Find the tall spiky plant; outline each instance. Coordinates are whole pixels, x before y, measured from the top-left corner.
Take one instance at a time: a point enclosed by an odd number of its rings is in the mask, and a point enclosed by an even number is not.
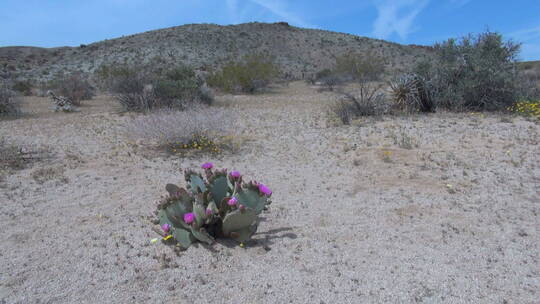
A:
[[[434,112],[435,108],[435,105],[431,97],[426,81],[420,76],[416,74],[403,74],[395,80],[389,83],[394,102],[398,108],[410,111],[411,112]]]

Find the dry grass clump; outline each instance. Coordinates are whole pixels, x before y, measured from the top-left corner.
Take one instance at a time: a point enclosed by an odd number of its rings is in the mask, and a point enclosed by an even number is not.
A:
[[[220,138],[226,135],[232,130],[235,120],[235,113],[230,110],[221,108],[201,106],[197,106],[183,111],[164,109],[160,109],[138,117],[133,120],[127,127],[127,131],[128,135],[132,140],[148,142],[166,149],[174,153],[182,153],[183,151],[190,150],[202,151],[215,153],[220,152],[220,148],[217,143]]]
[[[352,92],[342,92],[343,98],[339,101],[330,107],[330,111],[338,117],[343,124],[349,124],[352,119],[364,116],[376,116],[384,114],[388,111],[389,107],[385,100],[385,95],[382,90],[382,86],[377,84],[370,83],[360,80],[358,89]]]
[[[30,164],[37,161],[45,159],[50,157],[50,152],[48,149],[40,148],[30,148],[15,144],[11,143],[0,137],[0,177],[16,170],[20,170],[26,168]]]

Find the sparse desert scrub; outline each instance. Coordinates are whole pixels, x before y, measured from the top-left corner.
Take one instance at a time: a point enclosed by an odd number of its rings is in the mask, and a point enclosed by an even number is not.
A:
[[[388,112],[389,106],[385,99],[385,95],[380,84],[370,83],[364,81],[360,81],[357,89],[349,92],[340,92],[343,96],[342,99],[330,106],[330,111],[340,119],[343,124],[349,124],[352,119],[364,116],[375,116],[384,114]]]
[[[73,73],[71,74],[58,76],[49,83],[49,89],[59,96],[65,97],[69,99],[73,105],[77,106],[81,106],[81,101],[88,100],[92,99],[95,95],[95,90],[86,79],[84,79],[82,75],[77,73]]]
[[[201,79],[197,77],[193,69],[186,66],[179,66],[162,71],[153,70],[144,66],[134,66],[130,67],[101,67],[97,74],[101,79],[101,83],[109,88],[125,110],[142,112],[160,108],[178,109],[182,110],[195,104],[201,103],[209,105],[212,104],[214,99],[212,90],[207,87]]]
[[[0,136],[0,175],[3,175],[12,171],[26,168],[30,164],[36,161],[42,160],[48,158],[50,155],[50,151],[42,147],[38,148],[34,147],[28,147],[10,142]]]
[[[342,75],[353,80],[376,81],[380,79],[385,70],[384,62],[381,57],[377,56],[370,52],[364,53],[357,53],[349,52],[337,57],[335,67],[333,74]]]
[[[8,88],[5,84],[0,84],[0,118],[5,117],[13,116],[19,114],[20,110],[20,105],[19,100],[14,92]]]
[[[240,92],[249,93],[253,93],[258,90],[265,88],[278,76],[279,70],[272,57],[262,54],[254,54],[246,56],[239,61],[230,62],[224,65],[221,70],[213,73],[207,79],[209,85],[220,89],[229,93],[236,93]]]
[[[29,81],[17,81],[12,85],[13,90],[25,96],[29,96],[32,95],[32,90],[33,86],[31,82]]]
[[[161,109],[140,116],[131,121],[126,128],[127,135],[132,140],[136,141],[141,140],[146,142],[150,142],[157,146],[164,148],[173,153],[179,154],[185,151],[199,151],[215,153],[220,152],[220,148],[218,144],[220,137],[227,135],[233,128],[235,121],[235,113],[231,110],[222,108],[202,106],[197,106],[184,111]]]

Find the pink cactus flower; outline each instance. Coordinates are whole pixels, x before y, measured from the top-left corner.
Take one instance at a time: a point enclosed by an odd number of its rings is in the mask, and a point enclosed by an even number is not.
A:
[[[213,167],[213,163],[209,162],[202,164],[201,168],[202,167],[204,169],[212,169]]]
[[[239,210],[243,211],[244,209],[245,211],[245,206],[241,204],[239,206]]]
[[[241,175],[239,171],[232,171],[230,174],[231,177],[235,179],[237,179],[241,177]]]
[[[195,217],[194,213],[188,213],[184,214],[184,222],[188,224],[190,224],[194,221]]]
[[[259,183],[258,186],[259,191],[264,194],[268,196],[269,196],[273,193],[272,192],[268,187],[261,183]]]
[[[167,233],[169,232],[171,227],[170,226],[170,225],[166,223],[161,226],[161,227],[164,232]]]
[[[229,202],[227,202],[229,206],[234,206],[236,205],[238,201],[236,197],[232,197],[232,198],[227,201]]]
[[[207,208],[206,210],[206,214],[207,216],[211,216],[213,213],[212,209],[211,208]]]

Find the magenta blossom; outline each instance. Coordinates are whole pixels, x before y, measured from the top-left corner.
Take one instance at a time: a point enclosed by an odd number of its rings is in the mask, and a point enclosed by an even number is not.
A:
[[[213,213],[212,209],[211,208],[207,208],[206,210],[206,214],[207,216],[211,216]]]
[[[194,221],[195,217],[194,213],[187,213],[185,214],[184,215],[184,222],[188,223],[186,224],[190,224]]]
[[[204,169],[212,169],[213,167],[213,163],[209,162],[202,164],[201,168],[202,167]]]
[[[234,206],[236,205],[238,201],[236,197],[232,197],[232,198],[227,201],[229,202],[227,202],[229,206]]]
[[[161,226],[161,227],[164,232],[167,233],[170,231],[170,225],[166,223]]]
[[[241,177],[241,175],[239,171],[232,171],[230,174],[231,177],[235,179],[237,179]]]
[[[261,183],[259,183],[258,186],[259,191],[264,194],[268,196],[269,196],[273,193],[272,192],[268,187]]]

